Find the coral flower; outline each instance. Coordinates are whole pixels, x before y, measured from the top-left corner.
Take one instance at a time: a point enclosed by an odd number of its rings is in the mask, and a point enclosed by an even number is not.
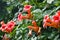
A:
[[[23,9],[23,10],[28,12],[29,15],[31,12],[31,10],[29,10],[33,7],[30,5],[25,5]]]
[[[59,22],[59,16],[58,15],[54,15],[52,21],[57,22]]]
[[[24,17],[20,12],[18,15],[18,21],[22,21],[24,19],[29,19],[33,17],[33,15],[31,14],[26,14]]]
[[[41,28],[40,27],[28,26],[29,29],[31,29],[38,34],[40,33]]]
[[[9,33],[12,31],[15,25],[15,22],[13,21],[11,21],[6,24],[1,23],[2,26],[0,28],[1,31]]]
[[[43,24],[44,22],[43,27],[46,28],[47,26],[55,28],[59,28],[60,24],[60,9],[59,12],[58,10],[56,14],[52,16],[52,19],[49,18],[48,15],[44,16],[44,17]]]
[[[23,16],[20,12],[18,15],[18,21],[20,21],[24,18],[21,17]]]
[[[50,21],[49,15],[45,15],[43,21],[44,22],[51,22],[51,19]]]
[[[1,31],[5,31],[6,27],[6,24],[3,24],[0,28]]]
[[[13,29],[15,25],[15,22],[13,21],[11,21],[7,23],[6,32],[11,32]]]
[[[33,26],[37,27],[36,21],[33,20],[32,22]]]
[[[26,11],[30,10],[32,7],[31,5],[25,5],[23,10]]]
[[[29,10],[33,7],[30,5],[25,5],[23,9],[24,12],[25,10],[28,14],[24,16],[20,13],[19,12],[18,19],[20,21],[23,19],[28,19],[32,18],[31,10]]]
[[[5,31],[6,27],[6,23],[5,25],[4,21],[1,21],[1,25],[0,29],[1,31]]]
[[[42,33],[39,31],[41,31],[41,27],[38,27],[35,21],[33,20],[32,22],[33,26],[28,26],[29,29],[32,30],[38,34]]]
[[[60,16],[60,10],[58,10],[56,14],[56,15]]]
[[[43,25],[44,28],[47,28],[47,22],[48,24],[52,22],[50,18],[49,19],[49,15],[45,15],[43,21],[44,24]]]
[[[23,16],[20,12],[18,16],[18,21],[22,21],[23,19],[27,19],[28,18],[28,14],[27,16]]]
[[[60,19],[60,10],[58,10],[56,14],[58,17],[59,15],[59,21]]]
[[[31,13],[26,15],[27,17],[27,19],[33,18],[33,15]]]
[[[59,24],[58,26],[58,23],[54,22],[48,23],[49,22],[45,22],[43,25],[44,28],[47,28],[47,26],[55,28],[58,28]]]

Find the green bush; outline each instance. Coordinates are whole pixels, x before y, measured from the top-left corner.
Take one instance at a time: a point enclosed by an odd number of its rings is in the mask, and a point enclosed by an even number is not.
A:
[[[60,29],[56,29],[56,28],[49,27],[45,29],[43,27],[43,19],[45,15],[49,14],[49,16],[55,15],[55,14],[59,9],[60,11],[60,0],[0,0],[0,21],[2,21],[2,20],[6,23],[10,21],[11,20],[15,21],[16,23],[16,24],[12,32],[10,33],[8,33],[0,31],[0,39],[2,40],[4,34],[6,34],[9,39],[12,40],[60,40]],[[29,20],[26,19],[20,22],[21,21],[17,21],[17,19],[18,15],[21,11],[24,16],[25,14],[26,16],[27,12],[22,12],[24,7],[24,5],[32,5],[31,12],[33,16],[33,19],[29,19]],[[29,36],[27,35],[29,31],[27,30],[30,30],[26,27],[32,25],[32,20],[35,20],[36,21],[38,26],[41,27],[41,34],[40,35],[36,35],[36,34],[33,30],[32,35],[33,36]],[[0,24],[0,26],[1,26],[1,25]]]

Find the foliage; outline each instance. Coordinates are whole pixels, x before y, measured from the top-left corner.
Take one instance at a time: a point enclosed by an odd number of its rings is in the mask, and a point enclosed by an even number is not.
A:
[[[14,29],[11,33],[6,33],[6,34],[10,39],[11,40],[60,40],[60,29],[57,29],[49,27],[45,29],[43,27],[43,19],[45,15],[49,14],[49,16],[51,16],[55,14],[59,9],[60,11],[60,0],[0,0],[0,21],[3,20],[4,20],[5,23],[10,22],[8,21],[12,20],[16,22],[16,25]],[[30,5],[32,5],[31,12],[33,16],[33,19],[27,20],[29,19],[25,19],[22,21],[21,22],[17,21],[17,17],[20,12],[24,15],[28,14],[26,12],[22,12],[23,10],[25,4],[26,6],[27,4]],[[27,26],[32,25],[32,20],[34,19],[36,21],[38,26],[42,28],[41,30],[41,34],[37,36],[35,32],[32,32],[32,36],[31,37],[27,35],[29,31],[28,32],[29,28],[28,30]],[[5,33],[5,32],[0,31],[0,39],[2,40],[3,36]],[[1,25],[0,24],[0,26],[1,26]]]

